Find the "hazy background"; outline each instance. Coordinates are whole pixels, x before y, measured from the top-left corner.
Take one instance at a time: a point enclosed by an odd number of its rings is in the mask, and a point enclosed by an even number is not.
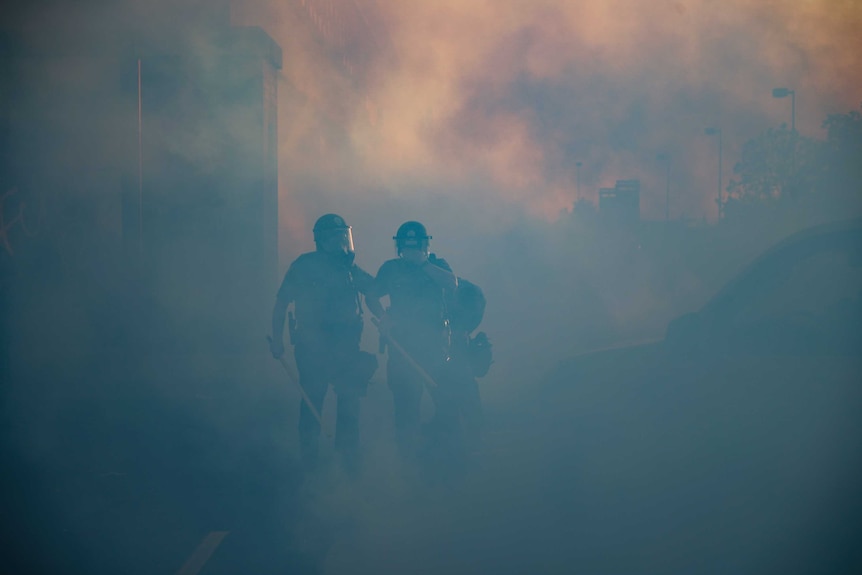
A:
[[[797,126],[806,135],[820,135],[824,115],[856,108],[859,102],[858,4],[851,2],[604,2],[480,2],[462,3],[309,2],[234,3],[233,22],[260,24],[284,47],[284,76],[301,100],[281,126],[281,152],[288,165],[316,175],[323,189],[314,195],[320,201],[335,201],[358,196],[407,200],[438,196],[473,200],[476,204],[473,227],[500,226],[511,204],[551,220],[576,200],[576,161],[583,162],[580,176],[582,196],[594,200],[596,188],[624,177],[641,178],[646,186],[642,214],[647,220],[664,217],[664,170],[655,155],[668,152],[673,156],[671,216],[698,219],[715,217],[714,186],[716,142],[702,134],[707,125],[724,129],[726,183],[744,141],[766,128],[790,121],[789,101],[770,98],[772,87],[786,86],[797,89]],[[283,180],[287,197],[303,197],[289,176]],[[284,89],[282,99],[284,111],[291,95]]]
[[[684,499],[638,498],[647,483],[623,463],[579,485],[611,506],[568,499],[533,477],[553,477],[554,440],[523,437],[545,414],[527,409],[559,362],[588,350],[662,337],[669,320],[699,307],[743,265],[780,238],[814,223],[860,215],[858,111],[862,96],[862,4],[854,1],[550,1],[442,2],[373,0],[185,1],[9,2],[2,7],[2,222],[3,384],[4,534],[18,545],[8,559],[48,572],[176,572],[208,532],[231,531],[203,573],[248,572],[248,560],[263,572],[428,571],[530,565],[566,569],[554,550],[572,548],[547,519],[556,507],[569,507],[596,521],[572,522],[588,550],[581,564],[620,573],[692,567],[660,542],[622,536],[618,515],[629,508],[628,535],[650,533],[650,508],[682,509]],[[277,285],[291,260],[312,248],[311,226],[326,212],[338,212],[354,227],[358,263],[372,273],[395,252],[391,237],[404,220],[419,219],[434,237],[431,249],[484,289],[488,302],[483,328],[494,343],[496,364],[480,384],[488,409],[489,451],[484,468],[453,493],[415,485],[401,475],[393,456],[390,396],[381,367],[362,409],[369,473],[354,487],[336,476],[304,484],[296,462],[299,393],[285,382],[263,341]],[[225,73],[223,29],[259,26],[282,48],[277,76],[277,208],[246,199],[258,177],[259,118],[247,102],[245,67]],[[641,180],[640,223],[628,230],[608,230],[597,211],[598,191],[620,179]],[[717,223],[718,140],[703,129],[722,128],[722,194],[734,193],[724,221]],[[770,96],[776,86],[795,89],[797,136],[788,144],[790,100]],[[843,140],[823,126],[829,115],[844,115],[855,131]],[[762,556],[748,547],[735,556],[740,571],[756,571]],[[135,204],[139,191],[154,226],[137,235]],[[857,443],[847,442],[842,466],[856,471]],[[258,220],[277,221],[278,234],[257,238]],[[138,132],[137,61],[140,57],[143,124]],[[253,250],[277,240],[277,261]],[[759,540],[763,549],[786,548],[787,538]],[[376,350],[376,334],[369,324],[362,346]],[[510,552],[519,546],[535,550],[516,561]],[[695,531],[697,542],[727,540]],[[799,151],[799,165],[787,166],[790,149]],[[331,395],[324,420],[335,423]]]
[[[232,4],[233,23],[261,25],[284,47],[284,86],[280,94],[280,252],[283,268],[298,252],[311,248],[309,229],[318,214],[337,210],[353,225],[361,263],[372,272],[393,253],[391,238],[401,221],[420,218],[435,237],[432,247],[460,273],[484,286],[489,299],[487,325],[515,369],[543,353],[512,354],[527,341],[552,347],[565,333],[570,350],[592,336],[601,341],[607,328],[637,337],[663,330],[665,321],[701,302],[736,268],[782,234],[815,222],[861,212],[859,195],[830,203],[829,213],[790,218],[768,231],[763,223],[702,240],[703,249],[679,256],[685,236],[664,239],[632,265],[619,264],[610,239],[570,232],[587,226],[567,218],[578,198],[597,204],[599,187],[612,187],[616,179],[641,179],[641,218],[662,221],[667,208],[672,221],[712,223],[716,221],[717,138],[704,135],[705,126],[723,130],[723,193],[725,197],[744,143],[767,129],[790,123],[790,99],[772,99],[771,89],[786,86],[797,90],[796,123],[800,134],[822,140],[826,115],[858,109],[862,86],[860,41],[854,31],[862,21],[862,6],[853,2],[537,2],[309,2],[245,2]],[[669,194],[665,205],[666,163],[658,155],[670,155]]]

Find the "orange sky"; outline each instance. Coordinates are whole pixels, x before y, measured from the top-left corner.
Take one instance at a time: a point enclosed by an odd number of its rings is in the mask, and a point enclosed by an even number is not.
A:
[[[258,0],[233,3],[234,23],[262,25],[283,47],[285,58],[281,122],[282,171],[301,172],[334,201],[358,188],[381,197],[409,197],[416,194],[455,194],[486,202],[521,205],[529,212],[551,218],[576,200],[575,162],[582,161],[582,196],[595,199],[597,188],[620,178],[642,178],[644,189],[641,211],[646,219],[664,216],[664,172],[655,155],[668,150],[673,157],[671,216],[714,217],[717,167],[716,142],[702,134],[706,125],[720,125],[724,132],[724,182],[728,182],[742,143],[760,131],[790,120],[790,101],[772,99],[771,88],[786,85],[797,90],[797,128],[805,134],[820,136],[820,124],[827,113],[846,112],[862,103],[862,2],[843,0],[595,0],[591,1],[553,0]]]

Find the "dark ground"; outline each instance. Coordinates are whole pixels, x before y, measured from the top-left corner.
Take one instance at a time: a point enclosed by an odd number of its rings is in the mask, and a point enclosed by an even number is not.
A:
[[[4,541],[4,573],[176,573],[209,531],[230,531],[206,573],[249,571],[229,567],[248,564],[250,557],[293,571],[308,560],[292,548],[293,534],[284,518],[297,514],[300,474],[291,451],[272,438],[286,427],[287,398],[283,395],[256,401],[239,392],[237,382],[196,380],[182,375],[188,359],[181,357],[119,357],[59,375],[45,365],[6,381],[8,386],[22,385],[14,399],[6,401],[4,417]],[[155,369],[162,373],[156,380],[146,375]]]
[[[171,315],[120,283],[91,287],[44,278],[20,292],[4,291],[0,399],[0,459],[3,463],[0,497],[0,573],[201,573],[522,573],[526,572],[683,573],[850,573],[862,564],[855,537],[862,525],[859,358],[801,361],[767,357],[754,362],[667,363],[651,348],[613,351],[564,362],[554,369],[551,359],[609,343],[622,334],[600,329],[603,315],[578,325],[580,340],[560,329],[539,330],[559,317],[521,317],[509,312],[489,314],[488,331],[496,341],[497,362],[480,386],[487,401],[486,448],[464,481],[449,486],[422,483],[399,467],[393,455],[390,394],[380,369],[363,404],[363,441],[368,451],[364,475],[355,483],[347,482],[334,463],[317,475],[305,475],[298,465],[296,419],[300,398],[269,354],[261,331],[259,348],[224,348],[205,330],[175,325]],[[194,564],[197,548],[226,532],[209,559]],[[331,394],[324,409],[325,426],[332,430],[334,401]],[[324,438],[324,458],[331,459],[331,444]]]

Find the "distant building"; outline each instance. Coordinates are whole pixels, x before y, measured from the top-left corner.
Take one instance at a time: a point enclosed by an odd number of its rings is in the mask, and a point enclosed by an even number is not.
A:
[[[261,28],[231,27],[229,4],[223,0],[154,0],[152,11],[122,13],[122,7],[109,14],[120,29],[106,26],[98,19],[63,19],[64,4],[52,0],[21,16],[20,21],[0,24],[0,90],[5,95],[0,115],[0,185],[16,193],[4,196],[5,217],[19,212],[13,201],[28,201],[28,214],[45,213],[37,235],[30,237],[19,223],[8,230],[10,250],[0,245],[0,262],[4,273],[24,268],[27,243],[40,242],[40,265],[26,267],[44,274],[48,263],[59,268],[64,282],[113,296],[133,289],[145,292],[159,314],[171,320],[162,322],[167,340],[200,342],[199,334],[230,340],[219,342],[220,348],[260,344],[278,280],[278,173],[277,88],[282,50]],[[39,10],[57,10],[45,17]]]
[[[599,192],[599,209],[601,221],[606,227],[634,229],[640,221],[640,180],[617,180],[614,188],[601,188]]]
[[[127,251],[133,252],[142,233],[144,257],[153,273],[182,291],[181,312],[212,322],[212,331],[236,335],[247,327],[252,345],[261,338],[260,327],[266,324],[278,278],[278,181],[277,74],[282,64],[280,47],[260,28],[225,28],[213,41],[205,59],[154,50],[141,54],[142,190],[136,182],[125,190],[123,207]],[[142,228],[127,215],[137,216],[140,203]]]

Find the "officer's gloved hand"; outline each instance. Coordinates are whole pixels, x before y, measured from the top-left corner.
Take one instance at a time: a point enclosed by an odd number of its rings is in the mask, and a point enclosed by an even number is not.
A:
[[[384,313],[380,318],[375,321],[375,324],[381,336],[388,337],[393,323],[391,317],[388,313]]]
[[[284,355],[285,349],[281,338],[274,338],[270,340],[270,350],[272,354],[275,359],[280,359]]]

